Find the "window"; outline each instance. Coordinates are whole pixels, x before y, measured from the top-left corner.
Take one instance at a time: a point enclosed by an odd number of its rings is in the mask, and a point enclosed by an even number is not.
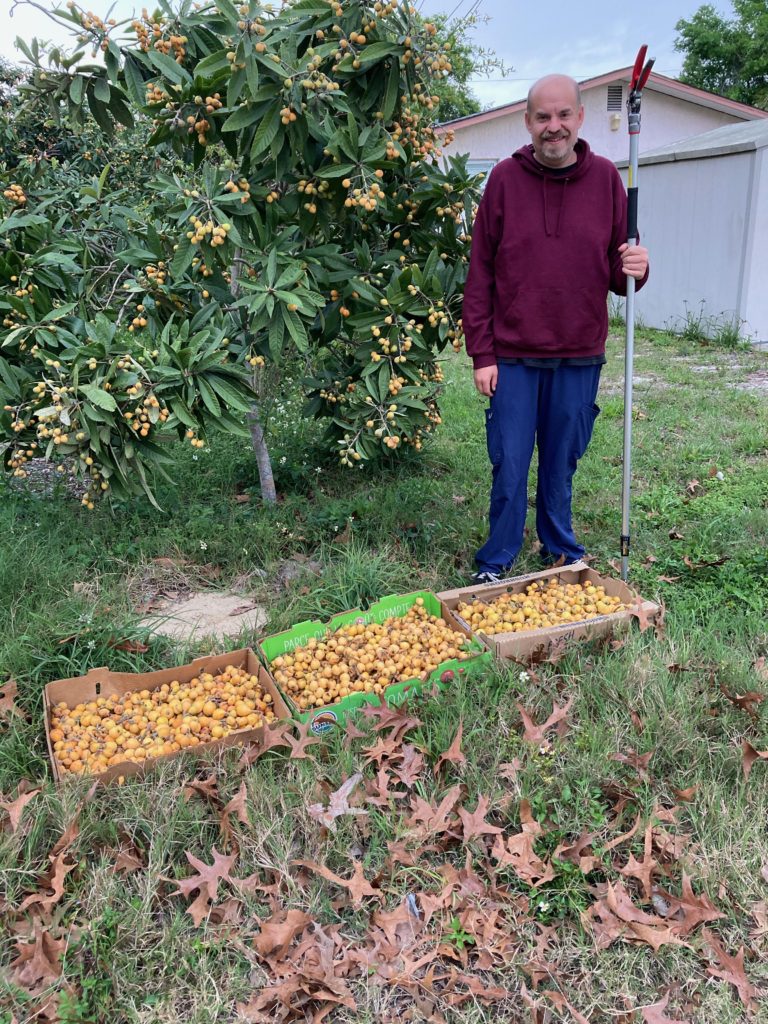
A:
[[[623,87],[620,83],[619,85],[609,85],[607,89],[607,111],[621,111],[623,106]]]
[[[467,169],[469,174],[485,173],[485,176],[481,183],[481,188],[484,188],[491,170],[495,166],[498,161],[494,159],[469,159],[467,162]]]

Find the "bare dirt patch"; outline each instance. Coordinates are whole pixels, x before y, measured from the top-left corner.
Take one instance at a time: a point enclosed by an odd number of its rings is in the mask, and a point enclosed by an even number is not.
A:
[[[225,592],[199,591],[181,600],[160,602],[152,613],[141,620],[141,625],[155,633],[181,640],[188,640],[206,636],[230,637],[239,635],[244,628],[258,633],[269,619],[266,609],[243,595]]]
[[[737,389],[753,393],[764,394],[768,394],[768,370],[759,370],[748,375],[745,380],[730,385]]]

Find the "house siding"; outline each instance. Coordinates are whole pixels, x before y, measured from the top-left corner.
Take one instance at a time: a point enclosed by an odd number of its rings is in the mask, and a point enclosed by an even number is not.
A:
[[[640,153],[725,125],[742,122],[743,117],[715,110],[656,91],[649,86],[643,96]],[[471,159],[490,159],[499,161],[530,141],[522,110],[464,127],[454,127],[455,141],[445,150],[448,155],[469,154]],[[623,83],[623,101],[618,130],[611,130],[610,123],[611,116],[607,109],[608,84],[582,92],[586,118],[581,133],[595,151],[616,162],[627,158],[628,148],[626,102],[627,83]]]

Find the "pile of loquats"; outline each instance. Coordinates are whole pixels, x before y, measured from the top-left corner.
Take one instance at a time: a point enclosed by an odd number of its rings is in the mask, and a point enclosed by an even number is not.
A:
[[[442,663],[452,659],[465,660],[473,655],[467,648],[471,640],[450,627],[443,619],[428,613],[422,597],[401,617],[391,617],[380,623],[351,623],[322,637],[310,639],[305,645],[272,660],[271,667],[275,680],[301,710],[317,708],[336,703],[353,693],[382,694],[388,685],[417,678],[424,680]]]
[[[529,584],[525,591],[514,593],[506,592],[490,601],[476,600],[458,603],[457,611],[473,629],[491,635],[509,632],[521,632],[584,621],[623,610],[625,606],[619,597],[608,595],[603,587],[590,582],[565,584],[554,578],[547,581],[540,580]]]
[[[62,701],[52,708],[50,737],[56,759],[65,772],[99,774],[111,766],[126,762],[138,763],[224,737],[239,730],[256,728],[275,720],[271,694],[264,691],[257,677],[240,668],[228,666],[218,674],[203,673],[187,682],[172,681],[152,690],[147,689],[103,697],[71,707]]]

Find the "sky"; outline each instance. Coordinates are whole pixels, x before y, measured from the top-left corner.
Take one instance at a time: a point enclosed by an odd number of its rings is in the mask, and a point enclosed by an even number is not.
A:
[[[535,79],[552,72],[569,74],[581,80],[632,64],[641,43],[649,44],[648,55],[656,58],[655,70],[674,78],[681,70],[683,56],[674,50],[675,26],[680,18],[689,19],[704,0],[642,0],[621,4],[613,0],[548,0],[542,9],[530,0],[414,0],[425,15],[441,12],[463,16],[477,6],[484,21],[468,34],[480,46],[494,51],[512,71],[503,79],[496,71],[490,80],[480,78],[471,83],[473,91],[485,108],[521,99]],[[26,4],[17,4],[11,15],[14,0],[0,0],[0,55],[20,60],[13,43],[17,35],[27,40],[33,36],[66,42],[66,34],[39,10]],[[116,0],[112,16],[122,20],[143,6],[152,7],[151,0]],[[727,17],[734,15],[729,0],[712,0],[714,7]],[[90,0],[84,5],[103,17],[109,3]],[[41,9],[50,10],[58,5],[52,0],[35,0]]]

